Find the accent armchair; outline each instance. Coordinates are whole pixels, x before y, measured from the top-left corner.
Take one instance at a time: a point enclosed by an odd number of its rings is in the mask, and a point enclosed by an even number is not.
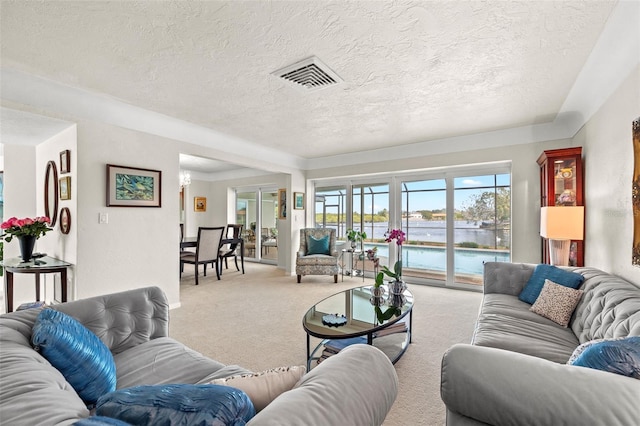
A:
[[[300,283],[302,275],[333,275],[334,279],[334,283],[337,283],[339,269],[338,262],[339,258],[336,249],[336,234],[334,229],[318,228],[304,228],[300,230],[300,246],[296,260],[296,266],[297,282]]]

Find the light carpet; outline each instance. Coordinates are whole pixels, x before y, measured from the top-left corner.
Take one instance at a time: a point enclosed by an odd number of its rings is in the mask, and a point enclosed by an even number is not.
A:
[[[170,336],[207,356],[226,364],[236,364],[254,371],[289,365],[306,365],[306,334],[302,326],[302,317],[310,307],[324,298],[342,290],[363,285],[362,278],[346,278],[335,285],[331,276],[304,276],[301,284],[296,284],[296,278],[273,266],[246,262],[244,275],[236,271],[231,261],[220,282],[209,267],[207,277],[200,276],[200,284],[195,286],[193,269],[186,265],[181,281],[180,289],[181,307],[170,312]],[[409,289],[415,295],[412,342],[403,356],[395,365],[399,380],[399,394],[384,423],[385,426],[415,425],[443,425],[445,421],[445,408],[440,396],[440,366],[443,353],[454,343],[469,343],[482,297],[480,293],[409,284]],[[373,285],[373,279],[365,279],[364,285]],[[311,339],[315,346],[319,340]]]

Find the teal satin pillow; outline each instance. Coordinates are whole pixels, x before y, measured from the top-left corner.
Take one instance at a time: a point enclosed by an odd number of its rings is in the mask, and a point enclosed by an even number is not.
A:
[[[88,404],[93,404],[104,394],[114,391],[116,387],[116,370],[114,358],[106,345],[92,332],[74,318],[61,312],[51,309],[43,309],[38,316],[32,330],[32,343],[37,351],[53,365],[65,378],[84,402]]]
[[[579,366],[605,371],[637,379],[640,379],[640,336],[634,336],[621,339],[614,339],[594,341],[585,343],[579,346],[575,351],[580,351],[575,358],[570,359],[569,364]]]
[[[167,385],[145,385],[117,390],[101,397],[98,401],[96,407],[96,415],[110,417],[138,426],[204,425],[244,426],[256,413],[254,406],[247,394],[240,390],[229,386],[206,384],[201,385],[181,384],[169,384]]]
[[[307,239],[307,255],[318,254],[330,255],[329,246],[329,234],[321,238],[316,238],[310,235]]]

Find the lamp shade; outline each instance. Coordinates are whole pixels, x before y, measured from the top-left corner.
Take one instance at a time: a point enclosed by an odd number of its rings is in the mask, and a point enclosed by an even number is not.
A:
[[[564,240],[584,240],[584,206],[550,206],[541,208],[541,219],[540,232],[541,236],[549,239]]]

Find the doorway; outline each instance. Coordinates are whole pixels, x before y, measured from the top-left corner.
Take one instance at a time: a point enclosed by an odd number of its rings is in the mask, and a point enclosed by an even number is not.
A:
[[[278,193],[277,188],[264,188],[236,190],[236,223],[243,224],[243,237],[245,241],[245,259],[271,264],[277,264],[278,258],[278,218],[277,214],[278,202]]]

